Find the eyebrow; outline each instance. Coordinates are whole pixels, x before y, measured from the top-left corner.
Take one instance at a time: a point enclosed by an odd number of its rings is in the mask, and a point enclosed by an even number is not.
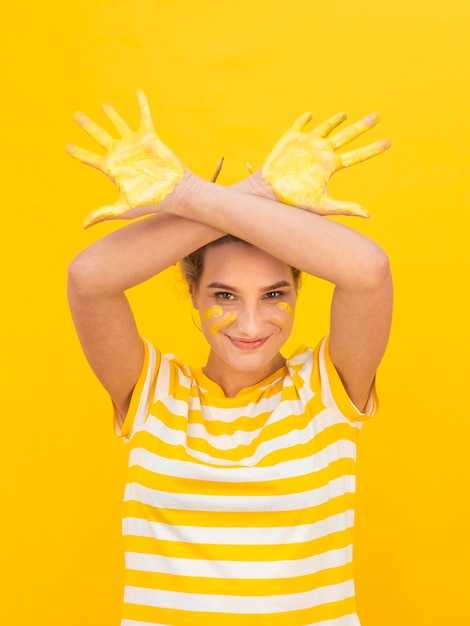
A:
[[[282,280],[266,287],[261,288],[259,292],[267,292],[274,291],[282,287],[292,287],[292,284],[288,281]],[[237,290],[236,288],[231,286],[224,283],[219,282],[215,281],[207,285],[207,288],[220,289],[232,292],[236,292]]]

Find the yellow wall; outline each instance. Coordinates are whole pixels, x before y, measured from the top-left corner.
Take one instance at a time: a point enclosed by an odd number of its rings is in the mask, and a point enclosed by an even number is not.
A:
[[[470,623],[468,512],[469,426],[467,401],[469,202],[469,83],[468,79],[470,4],[467,0],[328,0],[244,0],[231,1],[155,0],[29,0],[3,8],[1,105],[2,209],[1,227],[3,406],[1,436],[0,621],[9,626],[117,626],[121,591],[120,503],[124,466],[122,443],[114,437],[108,401],[84,363],[68,314],[65,297],[66,264],[82,247],[117,225],[100,225],[82,233],[81,220],[93,207],[114,201],[114,189],[103,177],[66,156],[62,147],[68,142],[87,143],[71,117],[76,107],[101,120],[100,104],[107,99],[131,120],[137,121],[136,88],[147,90],[160,134],[196,173],[209,177],[221,155],[227,159],[220,182],[229,183],[244,175],[244,160],[257,166],[283,130],[304,110],[313,110],[316,121],[344,109],[352,119],[377,109],[383,120],[372,138],[391,137],[396,145],[383,157],[338,175],[330,189],[338,197],[359,201],[371,210],[374,220],[353,223],[382,244],[392,256],[396,285],[396,316],[390,348],[379,377],[383,412],[365,427],[360,447],[357,548],[358,597],[363,626],[460,626]],[[190,308],[172,271],[138,290],[132,295],[142,332],[185,359],[203,359],[204,350],[191,321]],[[313,342],[325,331],[328,289],[309,280],[302,297],[316,308],[313,316],[299,318],[296,334]],[[180,313],[167,314],[173,304]]]

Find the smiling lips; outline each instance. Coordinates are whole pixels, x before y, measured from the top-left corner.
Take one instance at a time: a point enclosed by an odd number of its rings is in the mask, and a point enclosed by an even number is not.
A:
[[[226,335],[233,345],[237,348],[241,350],[248,351],[252,351],[257,349],[266,343],[269,338],[269,336],[260,339],[252,340],[245,340],[236,338]]]

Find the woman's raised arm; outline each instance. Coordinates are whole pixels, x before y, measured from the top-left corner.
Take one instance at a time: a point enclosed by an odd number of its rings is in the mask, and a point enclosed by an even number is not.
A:
[[[70,263],[68,277],[68,296],[70,308],[79,339],[86,357],[95,374],[111,396],[121,416],[125,416],[133,389],[142,369],[144,354],[143,345],[125,291],[130,288],[156,275],[194,250],[225,234],[212,228],[177,216],[167,215],[154,215],[116,230],[84,250]]]
[[[335,116],[309,133],[302,132],[310,116],[303,116],[284,136],[268,158],[262,170],[230,189],[201,180],[186,170],[154,133],[145,97],[139,94],[143,123],[138,133],[133,133],[110,106],[105,109],[122,137],[114,140],[86,117],[79,115],[78,121],[107,151],[103,157],[72,147],[67,148],[70,154],[107,174],[119,188],[119,200],[114,206],[97,209],[86,225],[105,219],[138,217],[152,213],[160,214],[121,229],[89,248],[72,263],[70,270],[70,303],[80,339],[91,365],[121,411],[125,410],[142,365],[143,349],[124,291],[161,271],[193,250],[226,233],[234,234],[289,264],[336,284],[331,317],[330,354],[351,398],[359,408],[363,408],[389,333],[391,309],[391,279],[387,256],[375,243],[351,229],[322,217],[328,213],[362,214],[359,205],[334,201],[326,193],[328,178],[340,169],[367,159],[385,150],[391,143],[384,141],[340,155],[335,150],[372,127],[378,119],[373,115],[331,135],[344,116]]]
[[[384,251],[370,239],[348,227],[305,210],[290,206],[255,195],[221,187],[197,179],[186,199],[168,207],[169,211],[182,217],[191,215],[193,219],[224,232],[228,232],[249,242],[275,257],[310,274],[334,283],[335,290],[331,308],[330,355],[353,402],[361,410],[365,407],[377,367],[384,353],[390,330],[392,303],[392,282],[388,258]],[[256,173],[249,183],[256,188]]]
[[[362,148],[339,154],[337,150],[374,126],[379,119],[375,113],[341,130],[335,130],[345,117],[343,113],[334,116],[308,133],[302,132],[311,115],[305,113],[281,139],[268,157],[262,169],[229,191],[193,179],[193,188],[184,200],[168,209],[179,215],[186,216],[244,239],[287,263],[311,274],[334,283],[335,289],[331,307],[330,339],[329,344],[330,355],[351,399],[361,411],[365,408],[376,371],[385,350],[390,331],[393,293],[391,273],[387,255],[377,244],[352,229],[320,216],[331,214],[368,216],[358,204],[331,199],[326,190],[330,176],[341,169],[364,161],[381,153],[391,145],[388,140],[379,141]],[[292,206],[279,203],[278,198]]]
[[[192,176],[155,132],[148,103],[143,92],[138,92],[138,98],[141,114],[141,122],[138,131],[133,131],[111,105],[103,105],[103,110],[116,128],[118,137],[114,138],[84,114],[75,113],[76,122],[104,149],[104,154],[98,154],[69,144],[66,149],[71,156],[104,173],[118,188],[119,195],[115,205],[101,207],[91,212],[84,221],[84,228],[104,220],[124,217],[128,219],[149,214],[159,213],[115,231],[87,248],[74,259],[69,268],[68,295],[71,312],[83,350],[95,374],[111,396],[121,416],[125,416],[132,391],[142,369],[144,353],[143,345],[125,291],[159,273],[196,249],[225,234],[208,226],[174,215],[165,215],[160,207],[156,206],[168,196],[172,196],[176,186],[184,190]]]

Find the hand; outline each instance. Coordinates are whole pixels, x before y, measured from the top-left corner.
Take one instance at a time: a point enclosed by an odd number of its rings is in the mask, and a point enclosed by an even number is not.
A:
[[[311,113],[304,113],[282,137],[268,157],[261,170],[261,175],[282,202],[310,210],[321,215],[337,214],[370,217],[364,208],[354,203],[335,200],[328,195],[326,188],[330,177],[341,169],[359,163],[377,155],[390,147],[391,142],[387,139],[341,154],[335,151],[373,127],[378,121],[378,115],[373,113],[335,133],[329,134],[346,119],[346,113],[338,113],[309,132],[301,132],[311,119]]]
[[[111,105],[103,105],[103,110],[114,125],[120,137],[115,139],[82,113],[76,113],[75,118],[79,125],[107,151],[103,156],[69,144],[65,150],[72,156],[82,162],[103,172],[116,186],[119,192],[118,199],[114,205],[101,207],[91,212],[85,219],[83,224],[84,228],[105,220],[119,218],[132,219],[155,211],[149,209],[163,200],[174,188],[183,177],[184,173],[183,165],[167,146],[159,139],[153,127],[152,117],[146,97],[142,90],[137,95],[141,113],[141,123],[138,131],[133,131]]]

